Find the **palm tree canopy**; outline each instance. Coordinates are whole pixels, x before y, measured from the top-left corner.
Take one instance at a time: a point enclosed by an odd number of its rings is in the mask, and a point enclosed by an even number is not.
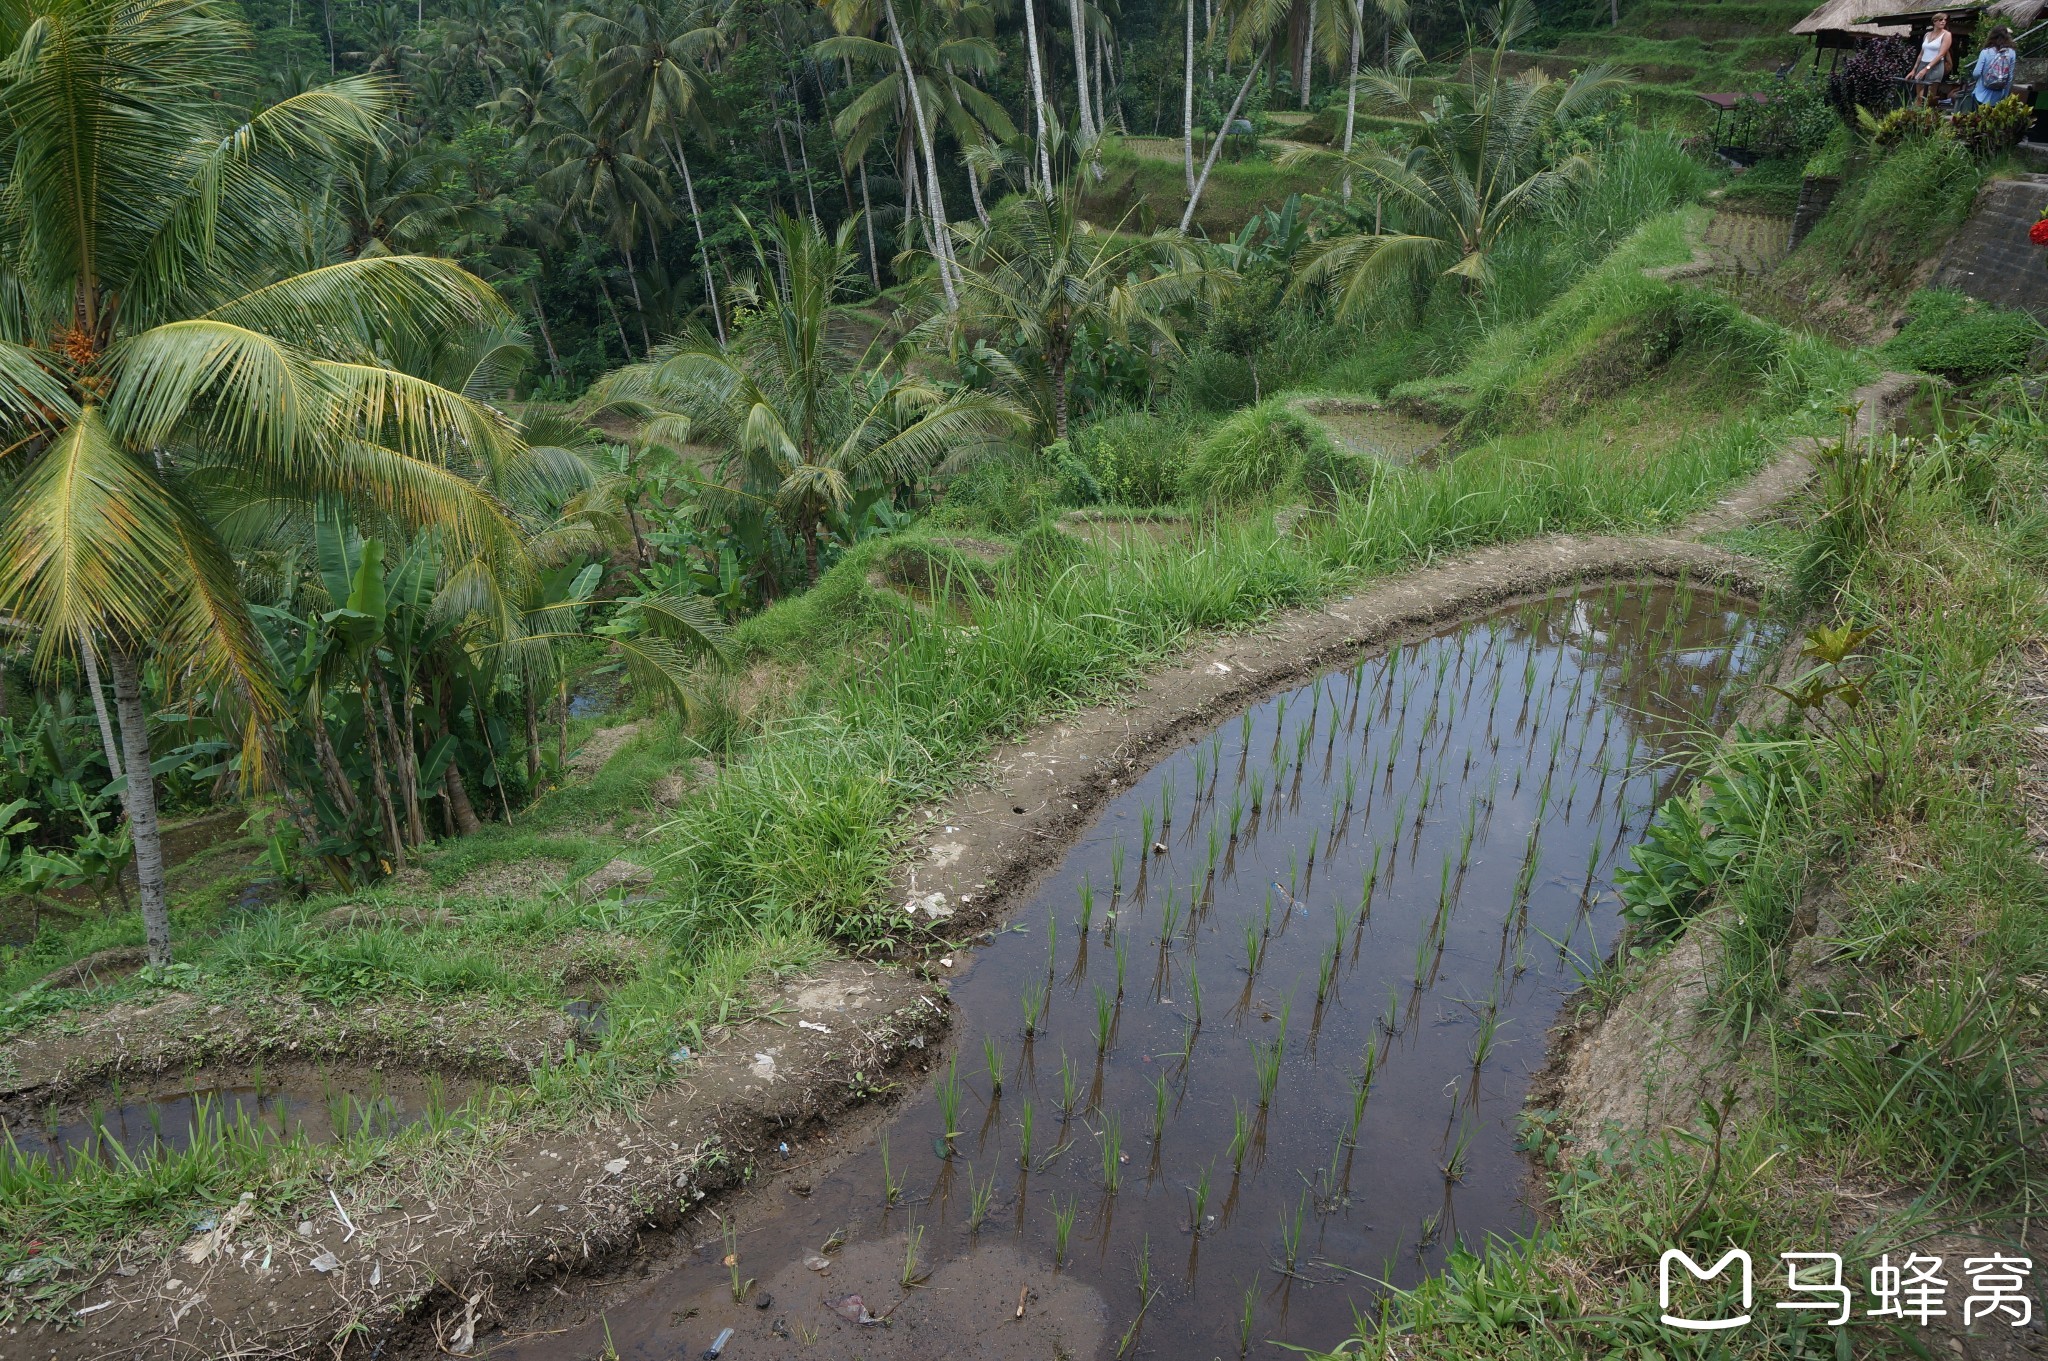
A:
[[[389,364],[385,353],[502,323],[505,309],[488,287],[447,260],[384,253],[317,267],[304,258],[306,209],[346,163],[375,153],[388,127],[391,92],[377,77],[343,78],[242,117],[236,104],[252,87],[247,29],[220,0],[29,0],[0,14],[0,153],[9,186],[0,215],[0,610],[36,629],[46,661],[87,630],[110,634],[126,648],[148,643],[261,701],[269,693],[254,631],[239,600],[233,561],[200,510],[194,487],[230,478],[256,498],[325,499],[405,527],[439,523],[464,547],[504,563],[516,557],[517,532],[487,485],[512,474],[522,450],[512,426],[492,407]]]
[[[783,215],[763,234],[750,227],[760,280],[736,300],[742,320],[725,346],[699,336],[609,375],[592,390],[596,407],[628,410],[647,419],[650,436],[711,441],[726,450],[725,474],[734,493],[761,499],[799,536],[813,537],[822,521],[843,512],[862,489],[910,481],[947,459],[964,457],[1011,440],[1024,421],[1013,405],[986,393],[954,392],[905,369],[896,355],[879,357],[854,348],[854,329],[836,310],[859,270],[848,224],[829,237],[814,220]]]
[[[1490,284],[1493,249],[1506,231],[1552,205],[1593,169],[1584,155],[1550,156],[1551,133],[1604,102],[1629,83],[1624,73],[1606,63],[1592,65],[1568,81],[1555,80],[1534,69],[1512,74],[1505,68],[1512,42],[1536,22],[1529,0],[1516,0],[1504,10],[1488,12],[1484,43],[1474,42],[1451,74],[1418,74],[1424,58],[1411,33],[1391,68],[1359,77],[1363,108],[1416,121],[1414,145],[1400,154],[1367,144],[1346,155],[1308,150],[1289,152],[1282,164],[1322,161],[1363,180],[1392,207],[1403,229],[1346,234],[1332,239],[1302,273],[1296,287],[1329,283],[1346,313],[1366,308],[1393,282],[1425,271],[1459,277],[1478,290]]]

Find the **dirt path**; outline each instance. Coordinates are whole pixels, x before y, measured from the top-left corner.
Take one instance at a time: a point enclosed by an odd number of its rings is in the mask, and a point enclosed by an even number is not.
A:
[[[907,1061],[932,1061],[947,1018],[943,989],[909,972],[840,961],[811,978],[785,982],[764,1001],[775,1015],[736,1028],[633,1114],[593,1120],[577,1130],[514,1137],[431,1189],[423,1181],[373,1176],[260,1216],[225,1205],[213,1231],[156,1245],[156,1261],[112,1264],[75,1303],[77,1328],[37,1335],[22,1355],[69,1357],[315,1354],[350,1333],[426,1335],[448,1349],[515,1305],[514,1293],[604,1262],[650,1231],[674,1229],[685,1211],[770,1157],[790,1131],[814,1129],[874,1094],[876,1078]],[[1756,596],[1771,584],[1757,563],[1699,540],[1764,516],[1800,491],[1812,472],[1804,444],[1667,537],[1558,536],[1462,555],[1315,608],[1291,612],[1252,633],[1204,639],[1119,700],[1074,714],[994,753],[984,778],[929,813],[929,832],[906,849],[897,880],[898,901],[961,929],[1022,903],[1110,795],[1157,756],[1292,680],[1478,611],[1579,583],[1624,578],[1689,579]],[[1863,428],[1876,429],[1914,383],[1890,374],[1857,394]]]

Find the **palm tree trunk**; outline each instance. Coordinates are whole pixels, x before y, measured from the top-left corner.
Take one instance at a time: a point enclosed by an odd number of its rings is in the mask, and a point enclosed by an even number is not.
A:
[[[558,776],[567,769],[567,730],[569,711],[569,697],[566,676],[557,676],[557,695],[555,709],[556,735],[556,764]]]
[[[636,314],[636,322],[643,335],[643,355],[651,352],[651,337],[647,327],[645,306],[637,282],[637,271],[631,250],[621,246],[621,252],[626,268],[626,275]]]
[[[392,857],[391,869],[403,868],[405,863],[403,839],[387,773],[387,755],[383,749],[372,701],[372,686],[366,678],[358,684],[364,729],[364,738],[369,750],[373,790],[384,821],[384,827]]]
[[[622,320],[607,286],[603,280],[601,271],[594,271],[604,301],[613,319],[622,344],[622,350],[626,361],[631,362],[633,357],[628,336]]]
[[[524,698],[526,741],[525,765],[529,784],[537,789],[542,759],[538,715],[538,704],[533,685],[530,679],[524,687]]]
[[[1226,134],[1237,118],[1251,87],[1272,49],[1273,41],[1270,37],[1259,55],[1251,64],[1245,78],[1215,134],[1196,183],[1191,193],[1179,226],[1179,234],[1186,235],[1193,220],[1201,194],[1219,156]]]
[[[139,899],[150,964],[162,966],[172,963],[164,859],[151,768],[151,757],[136,660],[125,648],[110,647],[109,662],[127,771],[133,772],[125,798],[130,822]]]
[[[385,737],[393,757],[392,766],[398,782],[397,798],[404,808],[406,839],[408,845],[419,845],[428,839],[419,805],[415,767],[409,734],[400,730],[387,680],[380,669],[375,672],[375,684],[384,726]]]
[[[112,724],[106,706],[92,640],[87,631],[81,630],[79,639],[82,664],[91,695],[111,780],[120,780],[123,772]]]
[[[453,824],[458,835],[465,836],[473,835],[481,830],[481,823],[468,796],[465,784],[456,763],[452,759],[445,768],[443,778],[443,792]]]
[[[988,228],[990,220],[980,192],[979,178],[970,164],[968,168],[968,179],[972,206],[978,223],[984,228]]]
[[[1185,0],[1183,127],[1185,190],[1192,198],[1195,184],[1194,138],[1195,50],[1195,23],[1194,0]]]
[[[892,0],[884,0],[885,12],[894,46],[897,51],[914,121],[924,156],[927,191],[927,202],[934,234],[934,249],[948,312],[958,311],[958,297],[952,273],[950,242],[931,130],[926,121],[922,96],[896,16]]]
[[[551,374],[558,383],[563,377],[562,365],[552,338],[537,285],[529,281],[528,287],[529,297],[534,309],[536,321],[543,339]]]
[[[1085,0],[1068,0],[1070,15],[1073,55],[1077,84],[1077,134],[1080,145],[1086,147],[1096,140],[1097,132],[1090,103],[1088,83],[1088,51],[1085,34],[1084,7]]]
[[[1023,0],[1027,39],[1028,66],[1036,127],[1036,154],[1041,193],[1047,201],[1051,201],[1053,188],[1048,146],[1049,136],[1039,42],[1036,29],[1034,0]]]
[[[358,811],[359,805],[334,750],[324,718],[317,704],[312,714],[310,727],[316,756],[328,788],[328,793],[338,808],[346,817],[353,819]]]
[[[1357,82],[1359,77],[1364,9],[1364,0],[1354,0],[1352,29],[1349,44],[1349,79],[1347,93],[1347,107],[1342,149],[1347,158],[1353,149],[1357,107]],[[1342,182],[1342,198],[1348,202],[1352,191],[1352,180],[1348,170]]]
[[[1299,109],[1306,110],[1310,107],[1315,35],[1316,12],[1312,0],[1306,14],[1299,84]]]
[[[881,292],[878,257],[867,171],[864,153],[860,163],[860,180],[863,221],[867,244],[868,264],[872,283],[877,292]]]
[[[1067,438],[1069,409],[1068,390],[1070,339],[1062,332],[1057,338],[1050,339],[1047,348],[1047,361],[1054,405],[1055,438],[1062,441]]]
[[[727,342],[719,300],[714,280],[700,214],[694,192],[693,178],[679,140],[671,141],[670,152],[683,180],[688,205],[698,245],[709,305],[714,319],[715,332],[721,345]]]

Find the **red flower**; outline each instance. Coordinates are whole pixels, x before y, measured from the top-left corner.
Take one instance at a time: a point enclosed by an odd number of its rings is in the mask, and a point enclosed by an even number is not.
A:
[[[2036,246],[2048,246],[2048,217],[2034,223],[2029,230],[2029,238]]]

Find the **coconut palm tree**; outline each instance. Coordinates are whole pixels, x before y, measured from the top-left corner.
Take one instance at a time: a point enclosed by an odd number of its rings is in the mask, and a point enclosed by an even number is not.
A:
[[[1089,333],[1121,341],[1140,331],[1176,346],[1168,310],[1195,299],[1220,278],[1181,238],[1148,238],[1097,229],[1080,218],[1078,185],[1070,179],[1050,200],[1022,195],[1000,205],[989,227],[955,227],[962,249],[962,317],[967,327],[995,337],[1016,378],[1029,392],[1040,424],[1059,440],[1067,437],[1074,347]]]
[[[726,450],[723,474],[732,493],[768,504],[792,536],[802,543],[811,579],[819,575],[822,536],[833,529],[851,530],[846,518],[858,498],[888,493],[939,465],[1009,441],[1025,422],[1016,407],[986,392],[951,392],[906,368],[907,352],[856,352],[834,307],[860,270],[850,221],[829,238],[814,219],[782,215],[764,235],[748,224],[760,280],[738,302],[752,315],[725,346],[702,336],[610,374],[592,389],[593,405],[638,414],[653,437],[714,443]]]
[[[949,310],[957,305],[955,270],[934,143],[936,124],[943,119],[964,147],[986,140],[1005,142],[1016,133],[1007,111],[968,77],[993,71],[998,63],[991,12],[977,0],[901,0],[832,0],[832,18],[840,33],[815,45],[820,57],[855,60],[883,73],[843,110],[833,124],[847,164],[857,162],[880,131],[907,111],[915,144],[923,155],[923,187],[933,253]],[[880,39],[866,34],[879,29]]]
[[[640,0],[634,0],[611,13],[578,11],[565,22],[590,45],[590,76],[600,95],[599,115],[627,125],[643,143],[659,148],[678,172],[695,233],[706,296],[718,336],[724,337],[724,322],[685,144],[689,131],[709,134],[712,90],[701,61],[722,43],[720,28],[693,15]]]
[[[252,716],[248,769],[259,769],[279,705],[231,558],[202,509],[208,486],[289,503],[323,498],[394,525],[433,525],[499,564],[518,558],[516,530],[481,482],[510,474],[521,453],[514,431],[493,408],[388,366],[378,355],[385,340],[468,330],[500,320],[504,308],[490,288],[446,260],[383,254],[302,270],[304,213],[347,159],[366,154],[389,129],[390,91],[378,78],[345,78],[240,118],[236,100],[253,87],[249,35],[231,6],[212,0],[28,0],[0,15],[0,152],[9,190],[0,201],[0,617],[35,638],[38,663],[52,666],[84,637],[99,639],[113,679],[141,901],[151,960],[171,958],[165,882],[140,677],[149,650],[188,682],[239,694]]]
[[[1293,0],[1227,0],[1222,7],[1230,22],[1227,50],[1233,59],[1251,57],[1245,76],[1211,140],[1211,146],[1193,182],[1178,229],[1184,236],[1192,224],[1201,198],[1229,132],[1270,57],[1278,31],[1289,17]]]
[[[1470,294],[1482,293],[1492,280],[1492,255],[1505,235],[1555,202],[1594,168],[1586,155],[1550,156],[1551,135],[1574,117],[1595,108],[1628,83],[1610,64],[1594,64],[1569,81],[1552,80],[1536,69],[1514,74],[1505,67],[1513,40],[1536,22],[1529,0],[1517,0],[1506,10],[1490,14],[1484,43],[1472,42],[1457,72],[1446,76],[1412,74],[1423,58],[1411,34],[1391,70],[1364,75],[1360,85],[1372,109],[1417,120],[1416,140],[1403,155],[1372,146],[1336,154],[1305,149],[1290,152],[1282,164],[1325,161],[1369,183],[1401,225],[1339,236],[1327,241],[1297,277],[1297,286],[1329,285],[1347,314],[1362,311],[1396,281],[1433,273],[1455,277]]]

